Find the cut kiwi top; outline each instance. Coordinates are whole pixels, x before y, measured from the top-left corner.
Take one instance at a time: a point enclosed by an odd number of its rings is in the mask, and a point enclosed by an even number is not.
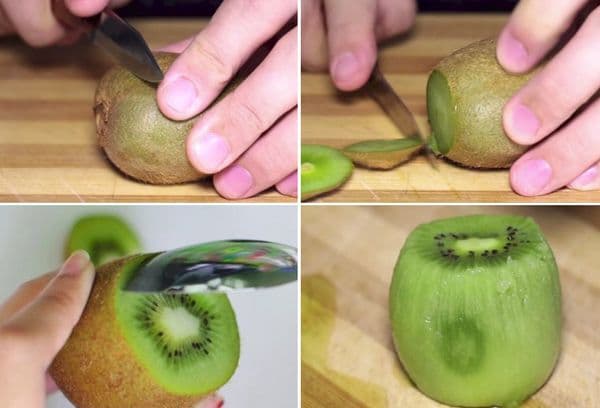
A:
[[[310,145],[306,144],[301,146],[301,194],[302,200],[305,200],[339,187],[349,178],[353,170],[352,162],[339,151],[331,147],[319,145]]]
[[[97,266],[114,259],[133,254],[139,252],[141,247],[139,239],[131,227],[121,218],[117,216],[108,214],[93,214],[81,218],[73,225],[66,244],[65,253],[66,258],[73,252],[77,250],[84,250],[88,252],[93,264]]]
[[[370,168],[381,169],[389,169],[395,167],[411,158],[416,153],[421,149],[422,145],[421,141],[417,138],[404,138],[402,139],[378,140],[369,140],[353,144],[344,148],[343,153],[358,165]]]
[[[239,338],[235,316],[227,297],[221,294],[194,295],[168,294],[143,294],[119,290],[114,300],[117,318],[124,336],[136,357],[148,370],[157,383],[173,394],[181,395],[204,394],[214,391],[225,383],[231,377],[237,366],[239,355]],[[153,255],[125,264],[118,286],[122,289],[143,263],[149,261]]]

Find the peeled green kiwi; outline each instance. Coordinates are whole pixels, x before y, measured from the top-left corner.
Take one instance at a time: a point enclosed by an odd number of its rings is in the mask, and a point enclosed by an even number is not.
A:
[[[174,121],[167,118],[160,112],[156,100],[157,85],[143,81],[125,69],[117,66],[108,71],[102,78],[96,91],[95,102],[95,114],[98,139],[99,143],[112,163],[129,176],[141,181],[153,184],[173,184],[193,181],[206,177],[191,166],[187,159],[185,144],[186,138],[194,122],[198,117],[185,121]],[[178,55],[163,52],[155,54],[156,60],[164,73]],[[240,79],[236,77],[222,93],[221,97],[235,88]]]
[[[129,257],[106,264],[97,269],[96,279],[89,300],[81,318],[64,347],[53,361],[50,372],[56,383],[72,403],[79,408],[150,407],[173,408],[191,408],[194,404],[226,383],[233,374],[238,364],[240,345],[235,315],[227,296],[218,294],[202,295],[150,294],[127,292],[122,289],[142,264],[153,258],[156,253]]]
[[[521,155],[526,151],[527,147],[519,145],[510,140],[504,131],[502,121],[503,108],[510,98],[530,79],[532,74],[524,75],[510,75],[500,66],[496,58],[496,41],[489,39],[479,41],[459,50],[442,60],[430,74],[427,85],[427,107],[429,120],[432,129],[431,146],[433,150],[453,161],[469,167],[484,168],[507,168]]]
[[[306,200],[316,196],[335,189],[341,186],[351,176],[353,169],[353,165],[351,161],[338,150],[331,147],[311,144],[303,144],[301,147],[301,199]]]
[[[507,407],[517,406],[542,386],[551,374],[559,356],[561,331],[561,296],[559,278],[553,254],[541,231],[532,219],[519,216],[473,215],[440,220],[418,226],[408,237],[397,260],[391,285],[389,302],[394,344],[398,355],[407,373],[421,391],[432,398],[446,404],[468,407],[498,406]]]
[[[365,167],[375,169],[391,169],[407,161],[422,149],[422,144],[420,140],[415,138],[405,138],[403,139],[375,140],[371,140],[355,143],[344,148],[342,152],[356,164]]]
[[[93,264],[97,266],[112,260],[137,253],[141,250],[141,247],[139,239],[133,230],[124,220],[117,216],[106,214],[95,214],[86,216],[78,219],[72,227],[67,240],[65,248],[65,258],[75,251],[81,249],[87,251],[91,259]]]

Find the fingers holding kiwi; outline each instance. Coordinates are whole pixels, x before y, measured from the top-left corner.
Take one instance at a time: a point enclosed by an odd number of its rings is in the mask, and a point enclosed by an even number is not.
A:
[[[122,290],[143,263],[157,255],[147,254],[124,258],[102,265],[97,269],[96,280],[86,308],[67,343],[53,362],[49,372],[69,400],[79,408],[98,408],[124,406],[158,406],[166,408],[190,407],[226,383],[235,371],[239,360],[240,344],[235,314],[227,297],[222,295],[141,294]]]
[[[132,255],[141,252],[140,239],[131,227],[120,217],[108,214],[96,214],[83,217],[75,222],[68,237],[65,252],[68,254],[78,249],[86,249],[97,268],[96,279],[88,302],[80,320],[66,344],[55,359],[50,369],[51,376],[69,400],[79,408],[105,408],[120,406],[159,406],[165,408],[181,408],[190,407],[202,400],[201,406],[219,407],[223,400],[212,394],[230,379],[237,367],[240,354],[240,341],[235,313],[226,295],[173,294],[125,292],[124,287],[143,264],[158,254]]]

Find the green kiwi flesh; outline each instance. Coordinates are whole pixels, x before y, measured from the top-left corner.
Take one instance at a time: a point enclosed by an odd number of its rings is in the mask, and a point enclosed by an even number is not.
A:
[[[419,226],[408,236],[397,261],[391,285],[389,303],[395,349],[407,373],[420,390],[430,397],[445,404],[469,407],[496,406],[516,406],[540,388],[550,376],[559,356],[561,331],[561,296],[559,278],[553,254],[541,231],[532,219],[518,216],[475,215],[439,220]]]
[[[226,383],[233,374],[238,364],[240,347],[238,330],[234,312],[227,297],[219,294],[202,295],[150,294],[123,291],[124,287],[144,263],[153,258],[157,254],[146,254],[118,260],[98,268],[96,279],[90,298],[82,316],[67,343],[52,364],[51,374],[65,395],[79,408],[99,408],[121,406],[158,406],[166,408],[191,407],[204,396],[213,392]]]
[[[121,257],[138,253],[141,249],[140,241],[133,229],[120,217],[108,214],[93,214],[78,219],[72,227],[68,237],[65,249],[65,259],[73,252],[77,250],[84,250],[88,252],[93,264],[97,266],[107,262]]]
[[[352,161],[345,156],[338,150],[327,146],[308,144],[301,145],[301,199],[306,200],[335,189],[339,187],[348,180],[352,173],[353,169]]]
[[[186,121],[173,121],[164,116],[159,109],[156,100],[157,85],[141,80],[123,67],[117,66],[108,71],[102,78],[96,90],[94,111],[99,144],[113,164],[126,174],[135,179],[152,184],[173,184],[189,182],[204,178],[206,175],[199,173],[187,160],[185,141],[194,123],[200,115]],[[164,73],[176,58],[177,54],[160,52],[155,54],[158,65]],[[240,75],[233,79],[218,98],[216,102],[236,87],[244,75]]]
[[[432,130],[431,146],[433,150],[453,161],[469,167],[482,168],[507,168],[521,155],[526,151],[527,147],[519,145],[510,140],[504,131],[502,121],[503,108],[510,98],[530,79],[532,74],[522,75],[510,75],[500,66],[496,58],[496,40],[487,39],[479,41],[459,50],[442,60],[430,74],[427,85],[427,107],[429,120]]]
[[[422,149],[422,144],[419,139],[411,138],[405,138],[403,139],[379,140],[371,140],[355,143],[344,148],[342,152],[357,165],[364,167],[375,169],[391,169],[407,161]]]

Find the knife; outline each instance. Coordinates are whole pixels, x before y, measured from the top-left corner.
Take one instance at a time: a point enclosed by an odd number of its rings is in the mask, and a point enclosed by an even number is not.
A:
[[[273,242],[253,240],[225,240],[203,243],[162,253],[154,257],[140,267],[135,276],[125,287],[125,291],[144,292],[187,293],[228,293],[276,287],[297,280],[297,251],[293,247]]]
[[[412,138],[418,138],[421,142],[425,151],[425,156],[430,165],[437,170],[437,166],[435,162],[434,155],[429,146],[428,142],[420,131],[413,115],[399,96],[394,90],[385,78],[378,65],[376,64],[367,83],[367,89],[372,98],[379,104],[386,114],[405,137]]]
[[[107,8],[99,14],[88,18],[80,18],[73,15],[67,8],[63,0],[52,0],[52,7],[53,14],[66,27],[83,31],[89,36],[93,43],[108,52],[118,63],[143,80],[153,83],[158,83],[163,79],[163,74],[147,44],[141,34],[133,27],[111,10]]]

